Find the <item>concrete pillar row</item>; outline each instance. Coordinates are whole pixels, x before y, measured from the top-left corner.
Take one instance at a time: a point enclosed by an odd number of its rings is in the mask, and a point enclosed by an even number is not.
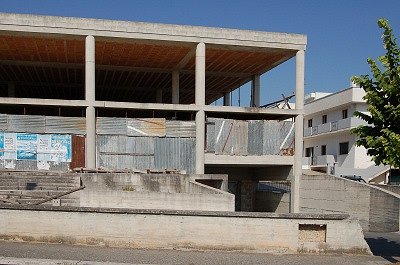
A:
[[[95,40],[93,36],[87,36],[85,42],[85,99],[89,105],[86,109],[86,156],[85,163],[87,168],[96,168],[96,118],[94,105],[95,101]]]
[[[223,105],[225,106],[229,106],[231,105],[230,98],[230,93],[228,92],[226,93],[224,93],[223,101]]]
[[[179,104],[179,71],[176,70],[172,72],[172,104]]]
[[[297,213],[300,211],[300,207],[299,202],[300,198],[299,194],[300,188],[300,178],[302,174],[302,163],[303,141],[303,124],[304,114],[302,113],[295,117],[295,151],[294,156],[293,177],[291,195],[291,212]],[[304,70],[305,54],[304,50],[299,50],[296,54],[296,109],[300,110],[304,110]]]
[[[259,107],[260,105],[260,75],[254,75],[252,81],[252,92],[251,90],[252,95],[252,99],[251,106],[254,107]]]

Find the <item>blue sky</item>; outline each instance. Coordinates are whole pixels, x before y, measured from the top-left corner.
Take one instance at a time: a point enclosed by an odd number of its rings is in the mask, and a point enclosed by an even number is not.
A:
[[[206,26],[306,34],[308,38],[306,56],[305,89],[306,93],[317,91],[333,92],[349,87],[350,76],[370,73],[366,61],[368,57],[376,58],[384,53],[380,37],[382,32],[377,26],[376,22],[381,16],[388,19],[396,36],[400,38],[400,0],[394,0],[287,0],[272,1],[266,0],[233,0],[229,1],[215,0],[192,1],[188,0],[67,0],[32,0],[28,1],[18,0],[0,0],[0,12],[7,12],[97,18]],[[281,98],[280,93],[288,95],[295,90],[295,72],[294,59],[273,70],[262,77],[261,84],[262,92],[261,103],[264,104]],[[242,105],[248,105],[248,86],[244,86],[241,90],[241,97]],[[237,105],[237,90],[233,98],[233,103]]]

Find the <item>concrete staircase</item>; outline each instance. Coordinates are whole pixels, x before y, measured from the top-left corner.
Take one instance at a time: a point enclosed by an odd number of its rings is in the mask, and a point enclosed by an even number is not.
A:
[[[56,172],[42,172],[0,171],[0,204],[5,203],[10,204],[32,204],[40,202],[52,196],[60,195],[64,193],[77,188],[81,186],[80,176],[76,174],[72,174]],[[68,195],[62,196],[59,201],[55,201],[51,200],[42,204],[46,205],[52,205],[75,206],[79,205],[79,198],[76,194],[72,193]],[[2,202],[1,199],[5,199]]]

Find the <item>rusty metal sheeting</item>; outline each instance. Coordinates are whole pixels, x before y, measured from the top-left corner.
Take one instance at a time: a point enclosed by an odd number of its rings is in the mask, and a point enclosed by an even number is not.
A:
[[[295,130],[294,127],[294,122],[290,121],[283,121],[281,122],[280,135],[280,147],[281,151],[283,149],[294,148],[294,134]]]
[[[150,137],[153,136],[164,137],[166,134],[166,123],[165,118],[136,118],[134,119],[127,119],[127,134],[130,136],[146,136]]]
[[[121,135],[99,135],[97,138],[97,148],[100,153],[110,153],[117,154],[126,153],[127,140],[127,136]]]
[[[7,114],[0,114],[0,130],[7,130],[8,126],[7,118]]]
[[[173,169],[184,170],[188,173],[193,173],[195,168],[195,139],[191,138],[155,138],[155,157],[154,155],[155,168],[160,169]]]
[[[173,120],[170,120],[166,121],[166,136],[169,137],[179,137],[186,138],[195,137],[195,121],[185,121]]]
[[[127,133],[127,119],[125,118],[104,117],[98,117],[96,120],[96,133],[99,134],[120,135],[126,135]]]
[[[45,116],[31,115],[8,115],[8,129],[6,130],[13,132],[19,132],[40,133],[44,133],[45,131]]]
[[[257,156],[263,155],[263,151],[264,127],[264,121],[262,120],[252,120],[248,122],[248,154],[251,155],[259,155]]]
[[[79,117],[64,117],[50,116],[46,116],[45,121],[46,119],[46,123],[45,132],[48,133],[66,133],[84,135],[86,134],[86,125],[85,118]]]

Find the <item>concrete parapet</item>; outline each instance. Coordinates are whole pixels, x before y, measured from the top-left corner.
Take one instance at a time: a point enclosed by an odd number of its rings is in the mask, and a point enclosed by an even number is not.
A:
[[[30,207],[0,206],[0,217],[4,225],[0,227],[0,239],[75,244],[83,244],[128,247],[133,248],[152,248],[212,250],[225,250],[267,252],[275,251],[291,253],[302,252],[335,253],[353,253],[370,254],[370,250],[364,239],[360,225],[356,220],[349,219],[349,215],[341,214],[291,214],[216,212],[148,210],[60,207]]]
[[[352,217],[358,219],[364,231],[377,232],[390,232],[399,231],[400,195],[375,186],[338,177],[326,175],[319,173],[310,172],[302,175],[300,183],[300,211],[306,213],[347,213]]]

